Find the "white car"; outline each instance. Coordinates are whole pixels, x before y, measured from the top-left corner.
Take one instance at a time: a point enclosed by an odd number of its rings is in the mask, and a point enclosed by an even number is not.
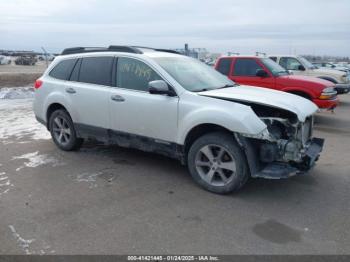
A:
[[[11,58],[4,56],[0,55],[0,65],[6,65],[11,64]]]
[[[287,93],[255,87],[239,86],[207,65],[196,60],[170,51],[126,46],[111,46],[107,48],[75,48],[65,49],[61,56],[57,57],[42,76],[35,84],[35,96],[34,109],[36,118],[48,128],[56,145],[63,150],[74,150],[80,147],[84,139],[92,138],[125,147],[131,147],[146,151],[160,153],[177,159],[188,166],[190,172],[195,181],[204,188],[215,193],[229,193],[242,187],[249,177],[282,178],[305,172],[310,169],[318,158],[323,146],[323,139],[312,137],[313,115],[317,110],[316,106],[306,99]]]
[[[338,94],[344,94],[350,92],[350,82],[349,75],[345,72],[333,69],[318,68],[302,56],[292,55],[269,55],[269,58],[273,60],[287,70],[294,74],[299,75],[311,76],[316,77],[327,80],[335,84],[335,88]]]
[[[344,72],[348,74],[349,74],[350,70],[350,69],[344,66],[335,64],[334,63],[326,62],[313,62],[312,64],[318,68],[325,69],[332,69]]]

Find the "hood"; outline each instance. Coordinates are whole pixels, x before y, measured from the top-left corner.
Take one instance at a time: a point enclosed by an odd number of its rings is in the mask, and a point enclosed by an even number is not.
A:
[[[294,75],[288,75],[284,76],[280,76],[275,79],[279,80],[279,79],[283,80],[282,84],[286,82],[289,84],[294,85],[292,84],[299,83],[310,84],[316,86],[316,85],[322,87],[322,88],[335,86],[333,85],[335,84],[331,82],[320,78],[310,76]]]
[[[334,69],[317,68],[312,70],[318,74],[321,74],[334,75],[340,78],[344,75],[345,75],[345,73],[341,71]]]
[[[304,122],[307,117],[313,114],[318,110],[317,106],[310,101],[304,98],[291,94],[284,92],[269,89],[250,86],[241,85],[235,87],[206,91],[198,93],[199,95],[221,99],[230,100],[240,102],[249,102],[281,109],[286,110],[293,113],[298,117],[299,121]]]

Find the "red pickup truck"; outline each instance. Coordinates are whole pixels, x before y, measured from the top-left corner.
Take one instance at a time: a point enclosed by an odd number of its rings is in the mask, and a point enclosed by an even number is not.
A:
[[[227,76],[232,80],[239,84],[270,88],[295,94],[311,100],[321,109],[334,109],[338,104],[338,100],[337,93],[334,88],[334,83],[322,79],[306,76],[292,75],[282,67],[269,58],[257,56],[230,56],[228,57],[220,57],[215,64],[215,69]]]

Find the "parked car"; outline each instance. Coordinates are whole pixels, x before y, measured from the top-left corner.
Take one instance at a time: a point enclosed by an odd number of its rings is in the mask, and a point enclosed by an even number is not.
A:
[[[340,71],[342,71],[348,74],[349,74],[350,70],[350,68],[332,63],[328,62],[313,62],[312,64],[316,66],[317,68],[334,69]]]
[[[15,60],[15,64],[18,65],[35,65],[37,61],[37,60],[34,56],[28,55],[24,55],[17,57]]]
[[[335,88],[338,94],[344,94],[350,92],[350,81],[349,77],[346,73],[337,70],[331,69],[318,68],[308,61],[308,60],[301,56],[291,55],[270,55],[269,57],[280,65],[294,74],[299,75],[312,76],[327,80],[332,82],[336,84]]]
[[[39,61],[47,61],[45,60],[49,61],[53,61],[55,57],[54,55],[50,54],[41,54],[43,55],[38,55],[37,57]]]
[[[324,140],[312,136],[313,115],[318,109],[311,101],[288,93],[256,87],[239,86],[212,68],[197,60],[189,57],[155,49],[124,46],[111,46],[107,48],[75,48],[65,49],[62,54],[54,60],[44,74],[35,83],[35,93],[34,110],[37,120],[45,125],[51,133],[53,141],[60,149],[68,151],[77,149],[82,145],[83,139],[91,138],[125,147],[131,147],[146,151],[159,153],[179,160],[188,166],[189,171],[195,181],[206,190],[221,194],[231,192],[243,186],[249,177],[284,178],[305,172],[313,166],[322,149]]]
[[[266,57],[254,56],[230,56],[219,58],[214,68],[237,83],[252,86],[258,86],[283,91],[304,97],[312,101],[321,109],[334,109],[338,103],[337,93],[334,89],[334,84],[326,80],[312,77],[292,75],[286,70],[270,59]]]
[[[0,56],[0,65],[4,65],[11,64],[11,58],[1,55]]]

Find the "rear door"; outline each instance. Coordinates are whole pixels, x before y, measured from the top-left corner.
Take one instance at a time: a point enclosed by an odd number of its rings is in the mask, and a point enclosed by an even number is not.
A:
[[[66,95],[70,102],[74,111],[72,118],[80,133],[87,135],[92,135],[101,138],[106,138],[109,125],[109,99],[111,90],[112,72],[113,62],[115,58],[112,56],[100,56],[98,57],[84,57],[80,59],[75,66],[73,71],[70,77],[70,81],[66,81],[65,89]]]
[[[140,147],[141,142],[145,142],[146,147],[151,145],[147,142],[149,138],[158,143],[170,144],[167,142],[174,142],[177,134],[177,124],[178,96],[171,97],[167,95],[151,94],[148,91],[148,82],[155,80],[163,80],[161,76],[152,68],[144,62],[135,58],[127,57],[118,57],[117,70],[115,87],[112,90],[109,100],[110,106],[111,128],[117,136],[129,139],[129,142],[138,141],[138,145],[133,146]],[[140,136],[145,138],[140,140]]]
[[[235,58],[231,75],[231,79],[236,82],[240,84],[270,88],[275,88],[275,78],[271,74],[257,59],[253,58]],[[256,76],[256,72],[261,69],[264,70],[269,74],[265,77],[260,77]]]

